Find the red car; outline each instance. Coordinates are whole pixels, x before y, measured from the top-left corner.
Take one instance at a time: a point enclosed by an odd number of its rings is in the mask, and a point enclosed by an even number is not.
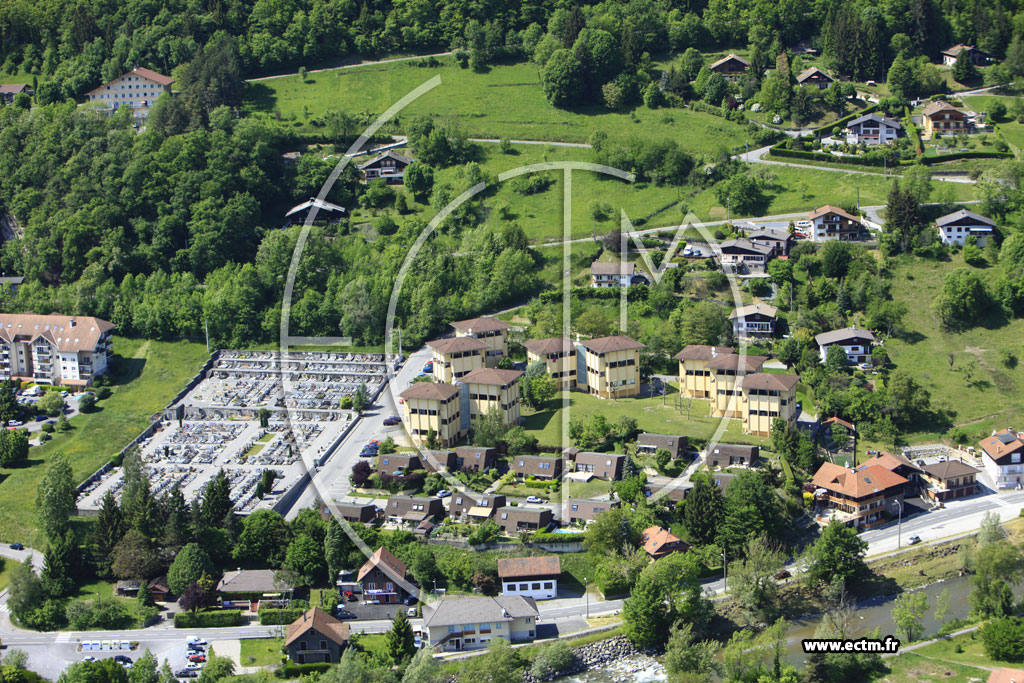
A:
[[[785,579],[791,577],[791,573],[785,569],[783,569],[778,572],[774,574],[774,579],[779,580]]]
[[[206,655],[201,653],[196,653],[188,656],[187,659],[189,662],[198,663],[202,663],[206,662]]]

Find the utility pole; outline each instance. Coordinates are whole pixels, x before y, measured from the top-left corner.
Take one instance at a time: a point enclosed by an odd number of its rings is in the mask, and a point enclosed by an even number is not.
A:
[[[723,592],[727,592],[727,566],[726,551],[723,547],[722,555],[723,561]]]
[[[208,327],[208,321],[204,320],[204,326],[206,341],[206,348],[208,355],[210,352],[209,336]]]
[[[902,548],[901,547],[901,525],[903,505],[902,501],[898,500],[894,500],[894,504],[898,505],[898,549]]]

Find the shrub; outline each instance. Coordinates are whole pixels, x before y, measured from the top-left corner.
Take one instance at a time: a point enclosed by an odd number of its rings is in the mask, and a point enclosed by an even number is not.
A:
[[[313,673],[321,673],[327,671],[332,665],[329,663],[316,663],[296,664],[288,663],[279,667],[275,671],[275,676],[284,679],[297,679],[304,674]]]
[[[95,393],[97,400],[102,400],[106,399],[110,397],[112,393],[110,388],[106,386],[98,386]]]
[[[179,612],[174,615],[174,628],[203,628],[239,626],[242,622],[241,610],[214,610],[203,612]]]
[[[581,532],[577,534],[571,533],[559,533],[537,532],[530,537],[530,541],[534,543],[555,543],[582,542],[585,533]]]
[[[292,623],[302,616],[305,610],[301,608],[285,608],[281,609],[273,608],[267,608],[259,610],[260,625],[284,625]]]
[[[986,654],[993,659],[1002,661],[1013,662],[1024,661],[1024,621],[1017,617],[994,619],[981,628],[981,637]]]

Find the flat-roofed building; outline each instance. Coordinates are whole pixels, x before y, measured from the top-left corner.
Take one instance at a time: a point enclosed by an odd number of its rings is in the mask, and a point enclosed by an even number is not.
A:
[[[588,452],[580,452],[575,455],[572,471],[577,472],[592,473],[595,477],[613,481],[621,479],[626,456],[621,454]]]
[[[524,373],[522,371],[491,368],[480,368],[464,376],[461,380],[467,387],[469,393],[470,419],[486,416],[491,409],[496,409],[504,422],[509,425],[518,425],[521,421],[521,403],[519,379]]]
[[[544,363],[546,372],[556,380],[560,389],[567,390],[575,388],[577,383],[577,351],[574,343],[568,337],[558,337],[522,342],[527,351],[528,363],[540,362]]]
[[[485,367],[495,367],[500,359],[508,355],[508,331],[511,326],[498,318],[490,316],[484,316],[450,323],[455,329],[456,337],[474,337],[486,343],[489,348],[485,353]]]
[[[430,433],[434,434],[440,447],[446,448],[454,446],[463,436],[459,394],[460,388],[447,384],[425,382],[416,382],[399,395],[403,400],[404,425],[417,446],[426,446]]]
[[[663,449],[668,451],[673,459],[686,456],[688,440],[686,436],[680,436],[659,434],[655,434],[643,432],[637,437],[636,450],[638,455],[653,455],[659,450]]]
[[[586,381],[589,393],[594,394],[602,398],[620,398],[636,396],[640,394],[639,350],[647,347],[643,344],[621,334],[589,340],[582,343],[585,349]]]
[[[437,381],[445,383],[451,383],[461,378],[474,370],[485,367],[485,355],[490,348],[486,343],[473,337],[454,337],[426,342],[432,351],[432,374]]]
[[[511,533],[545,531],[551,526],[554,520],[552,511],[546,508],[515,507],[507,506],[498,510],[493,518],[505,533]]]
[[[562,518],[564,523],[572,524],[580,521],[587,522],[594,520],[598,515],[610,509],[615,508],[620,506],[619,501],[577,498],[567,500],[563,505],[563,513]]]

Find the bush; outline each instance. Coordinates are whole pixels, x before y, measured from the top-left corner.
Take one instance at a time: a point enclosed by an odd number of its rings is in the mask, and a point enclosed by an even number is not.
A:
[[[1001,661],[1012,662],[1024,661],[1024,621],[1017,617],[994,619],[981,628],[981,637],[986,654],[993,659]]]
[[[582,542],[585,533],[581,532],[577,534],[571,533],[559,533],[537,532],[530,537],[530,541],[534,543],[557,543]]]
[[[174,628],[205,628],[238,626],[242,624],[241,610],[214,610],[202,612],[179,612],[174,615]]]
[[[563,641],[555,641],[533,661],[532,673],[535,678],[542,680],[551,675],[566,671],[574,664],[576,657],[569,645]]]
[[[278,667],[275,671],[275,676],[284,679],[297,679],[304,674],[317,672],[320,673],[327,671],[332,665],[329,663],[318,663],[296,664],[289,663]]]
[[[259,610],[260,625],[284,625],[292,623],[302,616],[305,610],[301,608],[285,608],[281,609],[273,608],[267,608]]]
[[[110,397],[112,393],[110,388],[106,386],[98,386],[95,393],[97,400],[104,400]]]

